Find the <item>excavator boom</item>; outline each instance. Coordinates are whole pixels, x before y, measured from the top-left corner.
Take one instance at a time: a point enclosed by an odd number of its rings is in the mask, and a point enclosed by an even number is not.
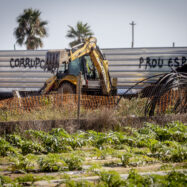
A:
[[[53,89],[58,90],[59,87],[63,85],[64,82],[69,83],[72,87],[76,87],[77,81],[76,83],[76,78],[77,74],[73,75],[72,74],[71,68],[73,67],[75,72],[75,68],[77,67],[77,72],[79,67],[81,72],[83,70],[83,74],[87,73],[86,68],[84,64],[86,60],[84,59],[88,56],[91,60],[95,69],[97,70],[99,76],[99,80],[101,89],[101,93],[104,95],[110,95],[113,88],[112,82],[110,78],[108,67],[108,61],[104,59],[104,57],[96,43],[98,43],[97,42],[96,38],[92,37],[88,39],[87,39],[84,44],[83,44],[77,48],[76,47],[70,50],[51,51],[47,52],[46,57],[46,61],[45,68],[47,71],[51,71],[53,73],[57,72],[56,76],[46,81],[46,85],[41,93],[45,93],[44,94],[49,92]],[[68,69],[60,76],[59,75],[58,70],[61,64],[63,64],[68,65]],[[84,75],[85,81],[86,83],[87,81],[86,75]],[[88,89],[85,85],[85,90]]]

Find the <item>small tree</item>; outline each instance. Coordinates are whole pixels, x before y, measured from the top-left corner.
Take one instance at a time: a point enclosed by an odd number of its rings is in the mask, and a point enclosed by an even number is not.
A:
[[[46,25],[48,24],[47,21],[42,21],[40,17],[41,13],[39,10],[34,10],[31,8],[27,9],[25,9],[23,13],[19,16],[17,18],[18,27],[16,28],[15,29],[14,34],[16,38],[16,43],[17,43],[21,46],[24,44],[28,50],[31,49],[36,49],[40,47],[43,47],[43,43],[41,39],[42,38],[47,36],[47,34]]]
[[[85,41],[85,39],[90,37],[93,36],[93,32],[91,30],[89,25],[88,24],[88,23],[83,24],[82,22],[77,22],[76,26],[74,29],[72,26],[68,26],[69,28],[68,32],[67,30],[67,34],[66,36],[71,39],[75,39],[73,41],[68,44],[72,47],[76,45]]]

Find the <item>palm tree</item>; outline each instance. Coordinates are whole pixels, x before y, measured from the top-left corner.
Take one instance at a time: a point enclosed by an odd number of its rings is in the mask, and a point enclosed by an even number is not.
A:
[[[21,46],[24,44],[28,50],[31,49],[36,49],[40,47],[43,47],[43,43],[41,39],[42,38],[47,36],[47,34],[46,25],[48,24],[47,21],[42,21],[40,18],[41,12],[38,10],[34,10],[31,8],[27,9],[25,9],[23,14],[22,14],[17,17],[18,26],[19,27],[15,28],[14,34],[17,40],[16,39],[16,43],[17,43]]]
[[[75,28],[71,27],[73,26],[69,26],[68,25],[69,29],[66,36],[69,38],[74,39],[73,41],[68,44],[72,47],[73,47],[73,46],[83,42],[85,41],[85,39],[90,37],[93,36],[93,32],[91,30],[89,25],[88,24],[88,23],[83,24],[83,23],[79,21],[79,23],[78,21]]]

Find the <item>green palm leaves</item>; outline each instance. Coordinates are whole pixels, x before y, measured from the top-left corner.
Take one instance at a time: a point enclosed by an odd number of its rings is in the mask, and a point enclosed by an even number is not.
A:
[[[91,30],[89,25],[88,24],[88,23],[77,22],[76,26],[75,28],[71,26],[67,26],[69,27],[69,29],[66,36],[71,39],[75,39],[73,41],[68,44],[72,47],[76,45],[85,41],[85,39],[90,37],[93,36],[93,32]]]
[[[17,18],[18,27],[16,28],[15,29],[14,34],[17,40],[15,41],[21,46],[24,44],[28,50],[31,49],[36,49],[40,47],[43,47],[43,43],[41,39],[42,38],[47,36],[47,34],[46,25],[48,24],[47,21],[42,21],[40,18],[41,12],[38,10],[34,10],[31,8],[27,9],[25,9],[23,13],[19,16]]]

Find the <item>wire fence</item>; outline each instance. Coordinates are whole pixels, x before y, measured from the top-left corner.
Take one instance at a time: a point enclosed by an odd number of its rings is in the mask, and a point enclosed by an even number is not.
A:
[[[154,110],[154,115],[158,115],[169,114],[179,112],[175,109],[184,108],[183,112],[186,112],[187,104],[187,96],[186,89],[172,89],[160,96],[155,98],[150,95],[146,97],[141,95],[132,96],[129,98],[122,98],[118,106],[117,104],[120,98],[119,96],[106,96],[84,95],[80,95],[80,102],[78,102],[79,98],[79,95],[63,94],[58,93],[54,94],[33,96],[17,98],[17,97],[6,99],[0,101],[0,109],[1,113],[6,111],[11,112],[15,112],[19,114],[26,112],[30,112],[35,110],[39,111],[43,111],[49,108],[53,108],[54,112],[57,109],[61,109],[61,110],[69,108],[69,114],[74,110],[75,112],[78,111],[78,108],[82,108],[86,113],[86,110],[92,110],[105,108],[109,108],[120,113],[120,117],[132,115],[139,116],[149,115],[150,110]],[[67,115],[68,117],[71,115]]]
[[[78,95],[70,94],[48,94],[50,95],[45,95],[33,96],[18,98],[17,97],[6,99],[0,101],[0,108],[2,109],[6,109],[10,111],[16,110],[22,112],[23,110],[26,111],[35,110],[33,109],[42,108],[51,105],[55,107],[60,107],[68,105],[74,105],[74,106],[78,104]],[[103,96],[85,95],[81,95],[80,98],[80,106],[84,108],[85,109],[94,109],[102,107],[105,107],[110,108],[115,106],[117,102],[118,96]]]

